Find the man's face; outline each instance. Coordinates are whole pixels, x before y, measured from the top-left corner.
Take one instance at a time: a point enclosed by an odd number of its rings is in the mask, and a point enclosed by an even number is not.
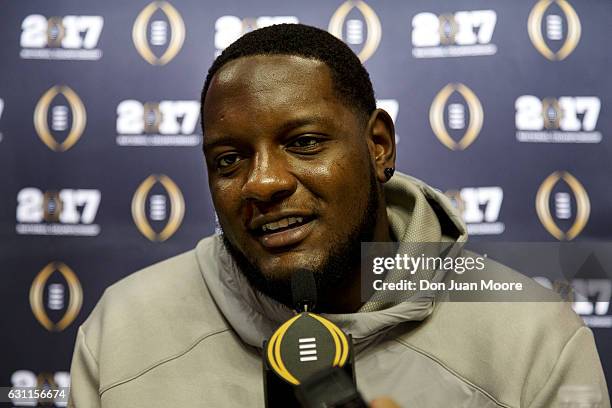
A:
[[[231,61],[217,72],[210,85],[203,109],[205,128],[204,146],[211,194],[224,236],[234,251],[238,251],[266,280],[287,281],[295,269],[319,270],[329,264],[329,258],[356,239],[364,228],[372,229],[375,215],[371,214],[376,185],[363,124],[357,115],[340,101],[334,92],[329,68],[320,61],[294,56],[250,56]]]

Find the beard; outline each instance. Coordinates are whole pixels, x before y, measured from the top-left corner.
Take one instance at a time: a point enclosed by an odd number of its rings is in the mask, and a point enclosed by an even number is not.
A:
[[[356,217],[359,221],[351,231],[342,239],[331,244],[321,267],[316,270],[312,270],[315,279],[319,299],[326,303],[324,298],[342,293],[342,289],[348,286],[353,279],[359,279],[359,267],[361,256],[361,242],[372,242],[377,221],[377,213],[380,201],[377,181],[372,168],[370,174],[368,200],[364,211]],[[253,288],[293,309],[292,299],[291,279],[271,276],[264,274],[255,262],[251,261],[223,232],[221,236],[225,247],[232,257],[239,269]],[[278,275],[286,277],[292,276],[295,271],[291,270]]]

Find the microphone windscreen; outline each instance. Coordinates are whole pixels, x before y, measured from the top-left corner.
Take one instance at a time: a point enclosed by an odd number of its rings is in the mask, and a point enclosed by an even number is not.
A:
[[[305,269],[301,269],[292,274],[291,281],[292,297],[295,310],[303,311],[305,305],[310,310],[314,309],[317,301],[317,291],[316,282],[312,271]]]

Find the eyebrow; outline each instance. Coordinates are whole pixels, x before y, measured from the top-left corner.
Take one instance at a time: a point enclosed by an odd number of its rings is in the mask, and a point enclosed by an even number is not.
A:
[[[275,134],[283,134],[297,128],[314,124],[321,124],[329,126],[332,126],[336,123],[328,118],[317,115],[309,116],[293,119],[284,122],[275,130]],[[219,145],[231,144],[240,142],[240,138],[235,136],[209,136],[203,135],[203,149],[210,149]]]

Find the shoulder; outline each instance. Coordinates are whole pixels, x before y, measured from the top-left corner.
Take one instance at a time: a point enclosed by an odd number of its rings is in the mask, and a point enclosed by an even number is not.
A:
[[[487,266],[492,269],[497,279],[522,283],[525,289],[531,292],[530,301],[446,302],[439,302],[431,315],[424,323],[409,334],[401,337],[399,341],[422,352],[467,382],[481,389],[501,405],[520,406],[525,399],[529,400],[534,395],[524,395],[542,387],[554,368],[565,347],[580,330],[589,330],[571,308],[569,303],[562,301],[554,292],[542,287],[535,281],[501,264],[488,261]]]
[[[186,352],[199,342],[228,330],[228,326],[213,301],[203,278],[195,250],[191,250],[133,273],[108,288],[82,327],[85,343],[100,367],[100,389],[132,376],[169,358]],[[205,267],[214,267],[213,261]],[[205,246],[207,238],[200,242]]]

